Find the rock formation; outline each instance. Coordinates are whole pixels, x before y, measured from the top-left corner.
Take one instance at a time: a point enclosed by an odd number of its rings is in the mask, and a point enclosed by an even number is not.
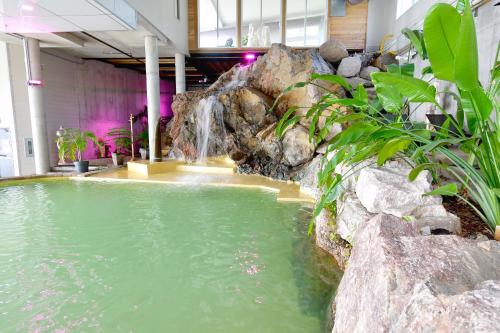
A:
[[[333,332],[499,332],[498,323],[500,319],[500,243],[495,241],[476,241],[452,235],[434,236],[422,236],[418,225],[390,215],[380,214],[372,218],[354,237],[354,244],[348,266],[339,286],[335,300],[335,324]]]
[[[228,155],[238,164],[240,173],[255,173],[279,179],[290,179],[314,157],[316,147],[309,141],[308,132],[304,126],[308,123],[298,124],[286,132],[282,140],[278,140],[274,133],[277,121],[291,106],[310,106],[319,100],[323,92],[319,87],[311,86],[295,89],[281,97],[275,109],[270,111],[275,99],[289,86],[299,82],[308,81],[313,73],[333,73],[333,68],[319,55],[317,50],[297,50],[276,44],[267,53],[248,66],[236,66],[222,76],[209,89],[176,95],[172,106],[175,115],[170,133],[175,151],[182,154],[187,161],[196,161],[199,142],[197,132],[198,112],[212,95],[212,107],[222,107],[223,127],[218,123],[214,115],[209,115],[210,131],[208,146],[208,155]],[[327,84],[325,88],[344,93],[340,86]],[[209,108],[204,112],[211,112]]]

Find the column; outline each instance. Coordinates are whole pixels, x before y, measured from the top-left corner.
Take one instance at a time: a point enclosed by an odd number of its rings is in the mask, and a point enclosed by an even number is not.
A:
[[[154,36],[145,36],[145,51],[146,69],[147,91],[148,115],[149,148],[150,162],[152,162],[161,160],[161,150],[159,137],[160,133],[160,88],[159,65],[158,51],[157,38]]]
[[[42,72],[40,58],[40,45],[39,41],[33,38],[24,38],[25,61],[28,83],[28,88],[29,104],[32,132],[36,174],[44,174],[50,171],[49,151],[47,130],[43,100]]]
[[[186,91],[185,67],[185,55],[181,53],[176,53],[175,56],[175,68],[176,90],[176,94],[178,94],[182,93]]]

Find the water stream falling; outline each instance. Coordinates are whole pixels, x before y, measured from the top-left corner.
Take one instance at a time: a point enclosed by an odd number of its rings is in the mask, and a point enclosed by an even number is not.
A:
[[[206,164],[208,155],[220,153],[224,149],[225,133],[225,129],[223,117],[224,107],[219,101],[218,98],[221,93],[236,89],[245,86],[247,82],[248,66],[238,66],[233,69],[233,74],[230,80],[220,88],[212,95],[200,100],[195,110],[196,120],[196,150],[197,148],[196,162],[200,164]]]
[[[223,106],[218,100],[217,96],[213,95],[201,100],[196,108],[196,125],[197,157],[196,162],[202,164],[206,163],[208,154],[210,149],[211,140],[210,140],[212,129],[212,121],[214,121],[216,127],[225,133],[223,119]]]

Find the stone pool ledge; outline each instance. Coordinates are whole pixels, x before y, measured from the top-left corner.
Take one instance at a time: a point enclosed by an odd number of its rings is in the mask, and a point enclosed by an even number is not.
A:
[[[235,187],[255,189],[259,189],[273,192],[277,194],[277,201],[282,202],[295,202],[307,204],[312,204],[316,201],[312,196],[301,191],[300,186],[297,182],[275,180],[270,178],[258,175],[250,175],[236,174],[234,166],[226,161],[208,161],[208,167],[202,166],[190,165],[176,161],[168,161],[153,163],[146,161],[128,162],[128,168],[122,168],[102,171],[94,174],[83,177],[71,177],[71,179],[89,181],[145,182],[184,185],[193,185]]]
[[[460,236],[461,225],[458,217],[446,211],[440,197],[428,197],[422,195],[432,189],[431,176],[424,171],[413,183],[408,180],[409,167],[398,161],[391,161],[382,167],[366,166],[344,184],[346,193],[337,203],[337,214],[334,218],[326,209],[316,219],[316,244],[333,255],[345,270],[331,307],[331,314],[334,319],[333,333],[355,332],[500,332],[500,242],[495,241],[482,234],[467,238]],[[320,164],[311,163],[310,172],[305,174],[302,184],[318,198],[321,194],[317,189],[317,172]],[[343,173],[340,167],[336,172]]]

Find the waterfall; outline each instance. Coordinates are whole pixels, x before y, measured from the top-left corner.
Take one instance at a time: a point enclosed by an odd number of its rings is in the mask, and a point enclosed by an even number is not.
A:
[[[213,120],[216,127],[221,133],[216,133],[217,135],[222,134],[221,140],[224,141],[225,133],[223,118],[223,107],[216,97],[212,95],[199,101],[195,111],[196,115],[196,133],[197,163],[206,163],[210,148],[215,151],[217,147],[212,147],[210,146],[214,138],[212,136],[212,122]]]

